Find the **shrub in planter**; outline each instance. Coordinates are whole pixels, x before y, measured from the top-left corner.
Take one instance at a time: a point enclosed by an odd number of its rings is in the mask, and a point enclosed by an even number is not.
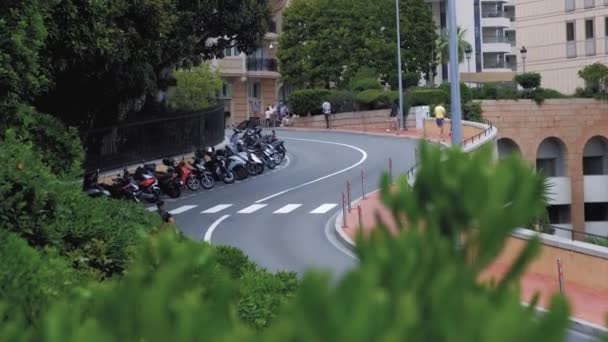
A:
[[[335,90],[330,93],[327,99],[331,103],[332,109],[335,113],[348,112],[352,112],[356,110],[356,101],[355,94],[349,91],[345,90]]]
[[[541,83],[541,76],[539,73],[535,73],[529,72],[530,73],[525,73],[519,74],[514,77],[514,81],[515,81],[523,88],[527,90],[535,89],[536,88],[540,87]]]
[[[463,110],[465,119],[470,121],[479,122],[483,122],[483,118],[481,105],[479,102],[475,101],[470,101],[465,104],[464,103]]]
[[[321,114],[321,106],[324,101],[327,100],[331,93],[329,90],[323,89],[303,89],[292,92],[289,96],[290,110],[296,114],[301,115],[306,115],[310,114],[314,115]]]
[[[387,108],[390,104],[389,97],[388,93],[382,90],[370,89],[361,92],[356,95],[356,99],[359,104],[365,109],[371,110],[372,109],[378,109]]]
[[[441,103],[446,104],[450,103],[450,95],[441,89],[416,89],[406,94],[407,98],[407,104],[409,107],[426,105],[430,106],[433,105],[437,105]]]
[[[597,62],[592,64],[585,67],[578,72],[579,77],[585,81],[586,88],[593,94],[605,93],[608,89],[608,66],[600,62]]]
[[[472,99],[472,95],[471,90],[464,82],[460,82],[460,91],[461,103],[466,103],[466,102],[471,100]],[[440,89],[444,91],[449,95],[451,96],[451,86],[450,82],[447,82],[440,85],[439,88]],[[451,98],[448,102],[449,103],[451,102]]]
[[[352,91],[359,92],[367,90],[376,89],[380,89],[382,88],[380,84],[376,79],[372,78],[365,78],[363,79],[353,80],[352,85]]]

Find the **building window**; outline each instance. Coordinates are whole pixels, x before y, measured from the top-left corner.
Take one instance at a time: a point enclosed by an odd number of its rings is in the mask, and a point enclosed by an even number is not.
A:
[[[587,9],[595,7],[595,0],[584,0],[584,8]]]
[[[240,52],[237,46],[232,46],[234,47],[229,47],[224,50],[224,53],[225,57],[239,56]]]
[[[219,98],[224,99],[228,99],[232,98],[232,87],[231,83],[227,83],[229,82],[225,83],[224,83],[220,92],[219,97]]]
[[[566,35],[567,57],[569,58],[573,58],[577,56],[576,41],[575,22],[567,22],[566,25]]]
[[[549,219],[550,224],[568,224],[571,222],[570,213],[570,205],[551,205],[546,208]]]
[[[536,167],[538,172],[542,172],[544,176],[549,177],[556,177],[557,175],[557,160],[554,158],[540,158],[536,160]]]
[[[257,81],[255,81],[250,84],[250,94],[249,94],[251,98],[260,99],[261,97],[261,83]]]
[[[568,11],[574,11],[575,9],[575,0],[565,0],[565,10]]]
[[[603,222],[608,221],[608,203],[585,203],[585,222]]]
[[[586,55],[589,56],[595,55],[595,39],[594,24],[594,20],[592,19],[586,19],[585,22],[585,36],[586,40],[585,43],[585,47]]]

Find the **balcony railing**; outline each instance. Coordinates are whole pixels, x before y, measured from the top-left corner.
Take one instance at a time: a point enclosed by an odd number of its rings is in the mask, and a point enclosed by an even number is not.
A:
[[[504,61],[484,61],[483,66],[484,68],[489,69],[505,69],[506,67],[506,65]]]
[[[573,58],[577,57],[577,46],[576,41],[569,41],[566,43],[567,57],[568,58]]]
[[[509,18],[509,20],[511,16],[503,11],[493,10],[490,11],[482,11],[482,18]]]
[[[575,9],[575,0],[565,0],[565,11],[574,11]]]
[[[247,58],[247,71],[269,71],[274,72],[278,71],[276,59],[262,58]]]
[[[584,8],[587,9],[595,7],[595,0],[585,0],[584,3]]]
[[[483,38],[483,42],[486,43],[505,43],[513,45],[514,43],[514,39],[504,36],[484,36]]]
[[[592,39],[587,39],[585,42],[585,51],[587,56],[592,56],[596,54],[596,46],[595,39],[591,38]]]

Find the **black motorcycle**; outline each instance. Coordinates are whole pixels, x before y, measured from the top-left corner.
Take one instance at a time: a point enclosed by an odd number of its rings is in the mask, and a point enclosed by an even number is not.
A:
[[[213,188],[215,184],[214,174],[209,170],[205,167],[205,163],[201,155],[195,152],[195,156],[194,161],[188,162],[193,168],[192,173],[199,181],[203,188],[208,190]]]
[[[105,185],[98,182],[99,174],[99,169],[95,170],[97,171],[87,173],[84,175],[83,184],[83,191],[89,196],[95,198],[104,197],[108,198],[112,196],[111,192],[107,189]]]
[[[205,156],[209,159],[203,164],[206,169],[210,171],[213,176],[214,180],[218,181],[220,180],[227,184],[233,184],[236,180],[235,174],[228,168],[228,162],[227,158],[217,153],[216,153],[215,149],[210,147],[203,152],[199,151],[198,150],[195,156],[198,159],[203,159]]]

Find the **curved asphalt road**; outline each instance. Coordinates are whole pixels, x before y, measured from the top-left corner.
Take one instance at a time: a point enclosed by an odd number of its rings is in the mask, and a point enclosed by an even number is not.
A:
[[[333,223],[341,207],[341,197],[346,188],[347,177],[352,181],[352,199],[361,197],[360,171],[364,170],[366,174],[366,191],[377,189],[380,175],[388,170],[388,157],[393,159],[393,174],[403,173],[415,164],[416,141],[411,139],[331,132],[310,132],[277,130],[279,137],[285,140],[289,156],[275,171],[267,170],[261,175],[228,186],[219,181],[213,190],[187,194],[176,200],[165,200],[167,209],[173,210],[178,224],[185,234],[195,240],[210,239],[211,243],[230,245],[240,248],[255,262],[271,271],[286,270],[295,271],[301,274],[311,268],[327,270],[337,278],[356,263],[356,258],[334,239]],[[568,341],[595,341],[592,337],[569,330]]]

